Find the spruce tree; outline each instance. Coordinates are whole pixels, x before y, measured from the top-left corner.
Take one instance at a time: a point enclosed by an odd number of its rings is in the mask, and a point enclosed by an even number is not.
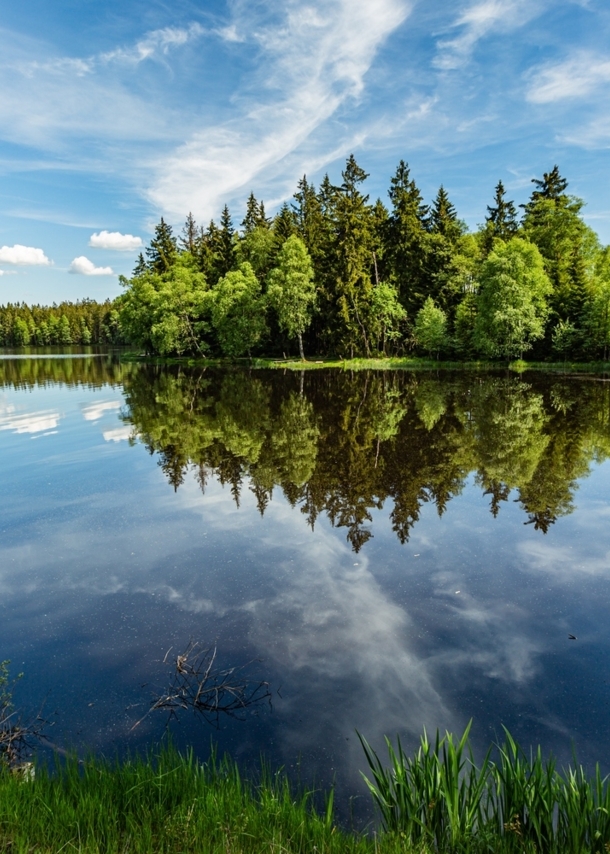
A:
[[[500,239],[506,241],[517,234],[519,227],[516,208],[513,201],[507,201],[505,197],[506,193],[502,180],[495,187],[494,205],[487,207],[486,223],[484,233],[484,250],[487,255],[492,250],[494,239]]]
[[[133,270],[132,276],[135,277],[143,275],[148,269],[147,263],[142,252],[140,252],[135,266]]]
[[[426,268],[427,240],[426,227],[429,211],[415,182],[411,177],[408,165],[402,159],[392,179],[388,194],[392,205],[385,231],[384,265],[388,277],[397,289],[401,302],[413,316],[417,307],[423,303],[427,273]]]
[[[190,211],[185,222],[180,239],[180,243],[184,250],[189,252],[194,256],[196,256],[196,251],[199,234],[196,222],[191,212]]]
[[[155,235],[146,251],[149,261],[149,266],[155,273],[163,273],[168,271],[175,262],[177,254],[177,243],[173,233],[171,225],[167,224],[162,217],[159,224],[155,228]]]
[[[354,351],[370,354],[370,345],[368,331],[368,314],[372,287],[371,280],[371,264],[373,257],[373,240],[371,208],[368,204],[368,196],[361,193],[360,186],[369,176],[357,163],[351,154],[342,173],[342,183],[335,195],[333,192],[334,208],[332,212],[334,220],[335,270],[336,304],[338,309],[339,341],[342,349],[352,355]]]

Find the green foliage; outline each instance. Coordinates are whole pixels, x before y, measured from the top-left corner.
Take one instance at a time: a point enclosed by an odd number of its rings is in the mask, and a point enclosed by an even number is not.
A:
[[[209,330],[207,319],[209,315],[210,296],[204,276],[197,270],[195,261],[189,253],[183,253],[169,270],[161,275],[151,270],[130,280],[121,279],[126,291],[120,302],[120,323],[130,341],[142,347],[149,353],[155,352],[165,355],[189,353],[203,354],[205,347],[205,333]]]
[[[530,349],[534,341],[543,337],[548,310],[546,299],[552,290],[541,255],[535,246],[519,238],[513,238],[506,243],[497,244],[482,266],[479,279],[480,289],[474,339],[479,350],[486,355],[493,357],[513,358]]]
[[[498,760],[493,762],[491,747],[478,767],[469,744],[470,723],[460,738],[456,739],[448,732],[441,738],[439,732],[431,743],[425,732],[414,757],[407,756],[399,740],[395,749],[386,737],[389,767],[385,767],[372,747],[360,736],[372,779],[364,778],[376,804],[386,831],[403,839],[407,846],[425,846],[449,854],[490,851],[497,853],[523,851],[550,854],[601,854],[610,848],[610,786],[598,767],[590,778],[581,766],[558,773],[552,756],[545,762],[540,747],[526,755],[505,728],[505,742],[497,746]]]
[[[268,297],[277,312],[280,328],[286,332],[290,338],[298,338],[301,358],[304,359],[302,337],[310,322],[316,295],[313,279],[313,269],[310,257],[305,245],[299,237],[292,235],[283,245],[278,254],[276,262],[277,266],[270,272],[268,279]]]
[[[407,316],[406,311],[400,303],[397,290],[389,283],[381,281],[373,288],[371,296],[368,322],[371,344],[375,346],[376,351],[386,355],[388,349],[394,348],[401,339],[401,327]]]
[[[420,311],[429,314],[428,298],[445,314],[446,326],[441,346],[424,344],[420,322],[420,346],[437,356],[455,353],[461,358],[509,359],[535,347],[536,360],[553,357],[598,358],[607,353],[608,339],[605,304],[607,253],[582,218],[582,201],[567,194],[567,182],[556,167],[535,182],[520,225],[514,202],[507,199],[503,183],[499,180],[483,226],[470,234],[442,185],[431,204],[427,205],[405,162],[401,160],[390,182],[388,210],[379,199],[372,204],[363,188],[367,174],[350,154],[336,186],[326,174],[318,189],[303,176],[291,203],[284,203],[273,219],[266,215],[264,203],[250,193],[239,232],[225,204],[218,221],[200,228],[189,212],[178,240],[162,218],[146,251],[138,258],[129,286],[130,298],[120,300],[123,331],[116,305],[92,312],[88,300],[67,311],[68,304],[48,308],[17,306],[0,307],[0,345],[18,346],[129,341],[156,355],[227,354],[282,355],[287,337],[299,340],[299,349],[350,359],[364,356],[404,354],[414,346],[414,323]],[[265,297],[271,291],[268,335],[264,321],[263,300],[249,300],[255,323],[247,342],[242,331],[229,334],[229,319],[209,323],[217,285],[231,273],[238,273],[248,263]],[[306,292],[316,292],[315,304],[307,298],[289,308],[280,298],[278,272],[284,263],[281,248],[298,236],[309,255]],[[202,275],[211,293],[204,300],[191,296],[201,285],[170,283],[175,266]],[[493,288],[482,285],[497,275],[504,281],[495,299]],[[540,257],[548,280],[541,300]],[[164,284],[168,305],[165,310],[158,296]]]
[[[417,314],[414,329],[414,334],[417,344],[429,354],[436,353],[437,357],[440,351],[448,345],[447,324],[447,318],[445,312],[436,306],[432,298],[428,297],[422,307]]]
[[[161,274],[168,272],[176,260],[177,252],[177,243],[176,239],[173,235],[172,227],[164,221],[163,216],[158,224],[155,228],[155,235],[146,251],[148,259],[148,266],[154,273]]]
[[[266,301],[263,296],[261,286],[250,264],[245,261],[238,270],[229,272],[219,281],[212,293],[212,322],[223,353],[228,356],[238,357],[250,352],[261,340],[267,331],[266,314]]]
[[[109,343],[116,344],[123,343],[125,339],[119,326],[115,302],[97,303],[91,300],[84,300],[76,303],[66,302],[48,307],[22,304],[8,304],[0,307],[0,346],[38,346],[80,344],[85,345],[95,345]]]

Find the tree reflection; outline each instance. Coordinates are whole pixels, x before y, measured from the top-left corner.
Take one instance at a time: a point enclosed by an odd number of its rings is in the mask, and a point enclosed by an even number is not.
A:
[[[406,543],[425,503],[434,504],[440,516],[472,472],[495,517],[512,493],[525,515],[524,522],[545,533],[558,518],[571,512],[578,479],[586,475],[592,463],[610,457],[610,391],[605,383],[571,381],[536,375],[526,381],[518,377],[459,373],[440,377],[403,372],[369,373],[312,372],[305,375],[238,371],[227,372],[140,367],[123,378],[128,403],[125,418],[152,454],[156,454],[169,482],[177,490],[192,469],[203,492],[211,476],[228,485],[238,506],[245,487],[253,492],[261,515],[279,488],[292,506],[298,506],[312,528],[321,514],[347,531],[347,538],[356,552],[372,537],[373,512],[382,510],[387,502],[392,526],[401,543]]]

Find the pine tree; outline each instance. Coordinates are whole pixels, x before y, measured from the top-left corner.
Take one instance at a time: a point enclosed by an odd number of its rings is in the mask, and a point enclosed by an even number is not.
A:
[[[213,253],[213,262],[214,276],[216,281],[226,275],[230,270],[234,269],[235,263],[235,231],[227,204],[225,205],[222,212],[220,222],[220,228],[215,228],[214,233],[211,238]]]
[[[194,256],[196,256],[196,251],[199,234],[196,222],[191,212],[189,212],[182,231],[180,239],[180,243],[184,250],[189,252]]]
[[[516,208],[514,202],[505,200],[506,191],[501,179],[496,186],[493,206],[487,206],[487,212],[484,239],[484,250],[487,255],[492,249],[494,239],[508,240],[517,234],[519,227]]]
[[[296,217],[293,210],[287,202],[284,202],[273,221],[273,230],[278,248],[291,236],[297,233]]]
[[[368,195],[363,195],[359,187],[369,176],[357,163],[351,154],[342,173],[342,185],[330,196],[334,203],[333,217],[334,223],[336,305],[338,309],[339,335],[342,348],[352,354],[354,350],[371,354],[367,325],[369,305],[372,287],[370,274],[373,252],[371,208],[368,204]],[[325,193],[330,188],[324,188]]]
[[[414,314],[415,308],[422,304],[425,294],[427,241],[426,227],[429,211],[415,182],[411,179],[408,165],[401,159],[388,191],[392,207],[385,231],[384,265],[388,276],[397,289],[402,304]]]
[[[140,252],[138,258],[138,259],[133,271],[132,276],[135,277],[143,275],[148,269],[147,263],[142,252]]]
[[[146,251],[149,261],[149,266],[154,272],[161,273],[167,272],[175,262],[177,254],[177,246],[176,239],[173,235],[171,226],[165,222],[162,216],[159,224],[155,228],[155,235]]]
[[[455,243],[462,233],[462,227],[458,219],[455,207],[451,202],[446,191],[442,184],[439,189],[430,211],[429,225],[431,233],[439,234],[450,241]]]
[[[260,213],[259,204],[253,193],[251,192],[246,205],[246,213],[241,224],[245,234],[252,232],[256,228],[259,223],[259,217]]]

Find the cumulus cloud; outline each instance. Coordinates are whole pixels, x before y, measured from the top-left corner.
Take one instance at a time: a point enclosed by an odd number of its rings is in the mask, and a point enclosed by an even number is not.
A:
[[[261,52],[263,75],[256,80],[257,99],[245,96],[237,100],[242,109],[239,119],[197,131],[172,154],[158,161],[155,180],[148,193],[150,199],[162,210],[177,216],[190,209],[200,219],[216,214],[222,201],[235,192],[246,188],[262,173],[275,174],[284,160],[303,143],[350,98],[356,98],[362,93],[365,77],[384,41],[407,17],[411,8],[406,0],[379,0],[374,5],[366,0],[316,0],[306,6],[296,0],[290,0],[283,5],[279,18],[260,21],[249,3],[237,3],[234,9],[239,28],[228,26],[233,40],[248,32]],[[302,161],[294,170],[302,171]]]
[[[133,251],[143,247],[143,242],[140,237],[129,234],[123,234],[119,232],[111,232],[104,230],[100,232],[92,234],[89,241],[90,246],[96,248],[108,249],[118,251]]]
[[[527,99],[533,103],[550,103],[562,100],[581,98],[588,96],[602,85],[610,83],[610,58],[606,56],[597,56],[588,52],[581,52],[559,63],[546,64],[535,69],[530,76],[530,87],[527,93]]]
[[[114,273],[111,267],[97,267],[86,256],[80,256],[72,260],[70,265],[69,272],[73,274],[79,274],[89,276],[114,275]]]
[[[541,12],[542,4],[537,0],[484,0],[470,5],[461,13],[450,28],[461,31],[455,37],[448,39],[441,39],[437,44],[438,53],[433,62],[434,66],[442,70],[450,70],[460,68],[469,60],[473,50],[478,42],[491,32],[511,30],[524,25]]]
[[[42,249],[16,244],[11,247],[3,245],[0,249],[0,263],[6,263],[23,266],[47,266],[51,264],[49,260]]]

